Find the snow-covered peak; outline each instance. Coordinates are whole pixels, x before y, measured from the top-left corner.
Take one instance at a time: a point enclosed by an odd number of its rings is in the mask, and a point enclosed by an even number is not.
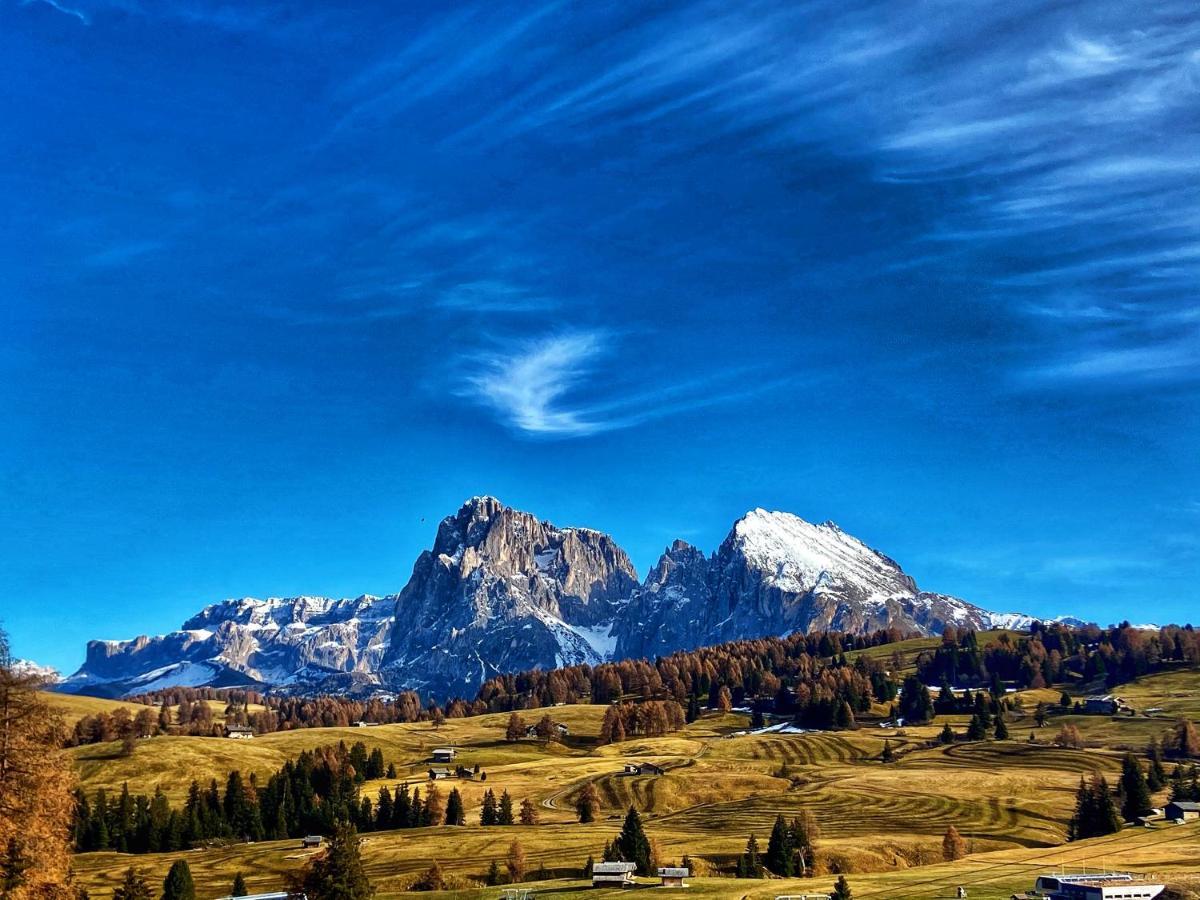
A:
[[[21,659],[15,659],[10,667],[14,673],[23,678],[27,677],[36,678],[47,684],[56,684],[62,681],[62,676],[56,668],[45,666],[29,660]]]
[[[760,570],[782,590],[797,593],[835,584],[857,588],[866,599],[886,599],[892,597],[912,597],[917,593],[916,586],[894,561],[872,549],[831,522],[815,525],[790,513],[769,511],[758,508],[749,512],[735,523],[729,539],[751,565]]]

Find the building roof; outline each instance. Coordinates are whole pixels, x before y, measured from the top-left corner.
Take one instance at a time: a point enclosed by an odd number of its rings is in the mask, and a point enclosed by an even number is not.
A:
[[[438,767],[434,767],[429,770],[432,774],[443,775],[448,776],[451,774],[451,770],[446,768]]]
[[[637,868],[636,863],[628,862],[596,862],[593,866],[593,874],[620,874],[633,873]]]
[[[1200,802],[1192,801],[1172,801],[1169,805],[1184,811],[1195,812],[1200,812]]]
[[[688,868],[680,867],[660,867],[657,871],[658,877],[690,877],[690,871]]]

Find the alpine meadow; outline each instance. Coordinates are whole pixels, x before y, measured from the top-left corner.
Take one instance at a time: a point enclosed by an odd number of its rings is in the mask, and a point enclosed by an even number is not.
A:
[[[577,900],[642,894],[737,900],[1200,900],[1200,8],[1194,0],[780,0],[565,3],[558,0],[0,0],[0,483],[0,900]]]

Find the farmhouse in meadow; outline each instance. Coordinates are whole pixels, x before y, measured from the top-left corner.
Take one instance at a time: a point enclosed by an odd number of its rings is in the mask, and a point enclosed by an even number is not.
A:
[[[456,757],[457,753],[456,749],[452,747],[446,748],[438,748],[433,750],[431,754],[431,761],[439,763],[447,763],[453,761]]]
[[[302,848],[308,849],[313,848],[321,848],[323,841],[323,837],[319,835],[309,835],[302,838]]]
[[[657,871],[661,887],[682,888],[689,886],[683,880],[690,875],[689,869],[682,867],[660,867]]]
[[[237,739],[250,739],[254,737],[254,732],[252,728],[248,726],[236,725],[227,725],[224,729],[224,734],[226,738]]]
[[[640,763],[625,763],[621,774],[629,776],[650,775],[662,775],[666,772],[662,767],[648,762]]]
[[[1084,712],[1091,714],[1114,715],[1124,711],[1133,712],[1122,698],[1111,695],[1097,695],[1085,698],[1084,705]]]
[[[1167,804],[1164,811],[1165,817],[1168,821],[1188,821],[1200,819],[1200,802],[1190,801],[1174,801]]]
[[[428,776],[430,780],[443,780],[451,777],[453,773],[450,769],[442,767],[433,767],[429,769]]]
[[[636,871],[636,863],[626,862],[598,862],[593,865],[592,887],[622,886],[620,887],[630,886],[636,883],[633,876]]]

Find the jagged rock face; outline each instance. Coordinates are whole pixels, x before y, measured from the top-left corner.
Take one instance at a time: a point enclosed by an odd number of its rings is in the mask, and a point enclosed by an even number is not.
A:
[[[181,630],[157,637],[142,636],[128,641],[89,641],[85,664],[62,684],[62,689],[112,696],[143,692],[171,686],[294,686],[298,689],[321,683],[331,690],[366,680],[378,684],[378,672],[390,633],[396,598],[363,596],[349,601],[310,597],[260,600],[245,598],[211,605],[186,622]]]
[[[721,546],[710,556],[680,540],[671,545],[640,586],[627,555],[609,536],[583,528],[561,528],[482,496],[441,522],[433,547],[419,556],[409,581],[399,595],[341,600],[307,597],[284,600],[231,600],[208,607],[169,635],[125,641],[92,641],[84,665],[61,689],[116,695],[180,685],[276,687],[296,692],[366,692],[410,688],[439,696],[472,695],[483,680],[497,673],[662,654],[733,639],[819,630],[862,632],[890,626],[933,634],[950,624],[980,628],[1028,619],[1015,614],[996,616],[956,598],[923,592],[896,563],[829,523],[814,525],[789,514],[754,510],[736,522]]]
[[[816,526],[792,515],[756,509],[739,520],[711,559],[681,541],[672,546],[652,571],[638,595],[626,606],[614,630],[617,636],[616,656],[647,656],[744,637],[828,630],[863,632],[891,626],[936,634],[948,624],[986,627],[988,613],[953,597],[920,592],[915,583],[895,562],[841,531],[832,521]]]
[[[611,655],[610,627],[618,610],[638,586],[636,573],[626,554],[608,536],[586,529],[558,528],[527,513],[506,507],[494,498],[475,498],[441,523],[433,550],[423,553],[415,565],[412,578],[399,597],[397,619],[384,669],[391,685],[463,692],[498,672],[605,660]]]

